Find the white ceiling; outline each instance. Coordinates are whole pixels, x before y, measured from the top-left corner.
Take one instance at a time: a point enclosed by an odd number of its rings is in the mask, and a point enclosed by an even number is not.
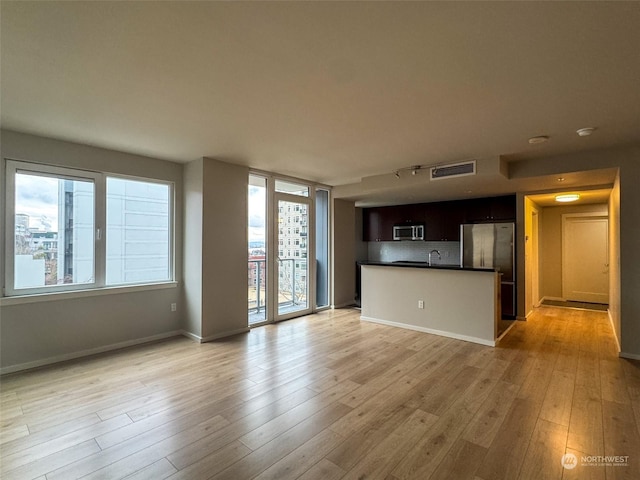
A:
[[[515,161],[640,142],[640,2],[254,2],[2,2],[1,7],[2,127],[181,162],[206,156],[333,185],[347,184],[386,175],[399,168],[473,158],[490,160],[499,156]],[[578,137],[575,132],[580,127],[598,127],[592,137]],[[528,137],[548,134],[548,143],[529,146]],[[474,185],[459,187],[471,197],[481,193]],[[585,185],[613,178],[611,174],[583,181]],[[413,194],[413,201],[422,201],[418,189]]]

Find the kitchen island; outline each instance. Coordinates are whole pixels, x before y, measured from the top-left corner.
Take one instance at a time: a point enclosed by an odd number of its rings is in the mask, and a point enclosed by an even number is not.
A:
[[[361,320],[405,328],[459,339],[495,347],[498,336],[498,323],[501,319],[500,302],[500,274],[491,270],[439,265],[435,266],[417,262],[384,263],[380,262],[363,262],[361,277],[362,307]]]

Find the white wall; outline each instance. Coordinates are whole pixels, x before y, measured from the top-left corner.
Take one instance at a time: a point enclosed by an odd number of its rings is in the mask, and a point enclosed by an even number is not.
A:
[[[203,158],[185,165],[185,280],[186,314],[185,329],[200,342],[248,331],[247,281],[247,241],[248,215],[247,208],[248,168],[207,158]]]
[[[619,167],[619,185],[620,201],[619,205],[620,255],[619,269],[620,277],[620,327],[621,355],[640,359],[640,283],[640,211],[640,189],[637,182],[640,177],[640,146],[632,146],[590,151],[541,159],[517,161],[510,164],[509,174],[510,178],[550,175],[556,175],[595,169]],[[521,311],[519,301],[519,315],[524,309],[524,303]],[[525,280],[519,276],[518,282]]]
[[[118,345],[174,334],[182,328],[182,289],[177,287],[158,290],[133,291],[111,295],[73,298],[60,294],[53,299],[34,303],[16,304],[4,299],[0,306],[0,365],[4,371],[65,358]],[[1,148],[0,183],[4,192],[5,159],[22,160],[133,176],[148,177],[175,182],[175,230],[182,232],[182,165],[156,159],[8,131],[1,131]],[[182,236],[175,236],[175,278],[179,283],[182,279]],[[0,228],[4,233],[5,221],[4,195],[0,195]],[[0,276],[4,280],[4,235],[1,235]],[[178,312],[171,312],[170,303],[178,303]]]
[[[203,214],[203,160],[199,159],[188,163],[184,168],[184,230],[183,234],[184,248],[184,296],[185,300],[184,311],[184,327],[186,331],[197,337],[202,337],[202,247],[203,243],[202,236]]]
[[[541,212],[540,245],[540,288],[541,295],[551,298],[562,298],[563,294],[562,275],[562,237],[563,233],[562,216],[566,214],[597,214],[608,217],[608,209],[606,204],[594,204],[592,205],[571,205],[548,207],[544,207]]]
[[[498,309],[497,300],[498,277],[495,272],[418,268],[362,265],[362,319],[390,324],[493,346],[496,338]],[[424,309],[418,308],[418,301],[424,301]]]
[[[609,295],[609,313],[619,347],[620,345],[620,312],[621,308],[620,301],[620,240],[620,178],[619,171],[610,195],[608,207],[609,213],[609,273],[610,277],[609,284],[610,288]]]
[[[356,235],[355,231],[356,227],[355,206],[354,202],[340,199],[334,199],[333,212],[332,242],[333,246],[333,280],[332,305],[338,308],[354,304],[356,289],[355,283],[356,253],[355,239]]]

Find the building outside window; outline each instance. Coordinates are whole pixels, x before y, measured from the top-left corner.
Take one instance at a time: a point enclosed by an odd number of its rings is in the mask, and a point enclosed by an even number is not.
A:
[[[7,221],[14,231],[14,240],[7,250],[7,294],[14,295],[82,288],[97,288],[109,285],[141,284],[173,280],[171,224],[172,188],[168,183],[138,179],[126,179],[102,174],[36,164],[8,161]]]

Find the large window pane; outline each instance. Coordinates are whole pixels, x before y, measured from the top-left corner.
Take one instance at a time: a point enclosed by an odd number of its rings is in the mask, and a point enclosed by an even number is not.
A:
[[[275,182],[275,191],[278,192],[307,197],[309,196],[309,188],[307,185],[299,184],[282,180],[276,179]]]
[[[319,189],[316,192],[316,228],[315,232],[316,258],[316,307],[325,307],[329,305],[329,246],[330,242],[329,233],[329,190]]]
[[[14,262],[14,290],[69,284],[89,284],[95,282],[94,263],[94,185],[92,180],[72,179],[27,172],[17,172],[15,176],[15,239]]]
[[[106,245],[106,283],[111,285],[118,284],[153,282],[171,280],[170,255],[170,185],[118,178],[108,177],[106,182],[107,196]]]
[[[282,315],[308,308],[308,265],[307,261],[308,247],[308,205],[304,203],[292,202],[280,200],[278,204],[278,314]]]
[[[267,179],[250,174],[249,181],[248,200],[248,316],[250,325],[265,322],[267,318],[266,306],[267,294],[266,284],[267,278],[266,251],[267,247],[266,242],[267,237],[266,224]]]

